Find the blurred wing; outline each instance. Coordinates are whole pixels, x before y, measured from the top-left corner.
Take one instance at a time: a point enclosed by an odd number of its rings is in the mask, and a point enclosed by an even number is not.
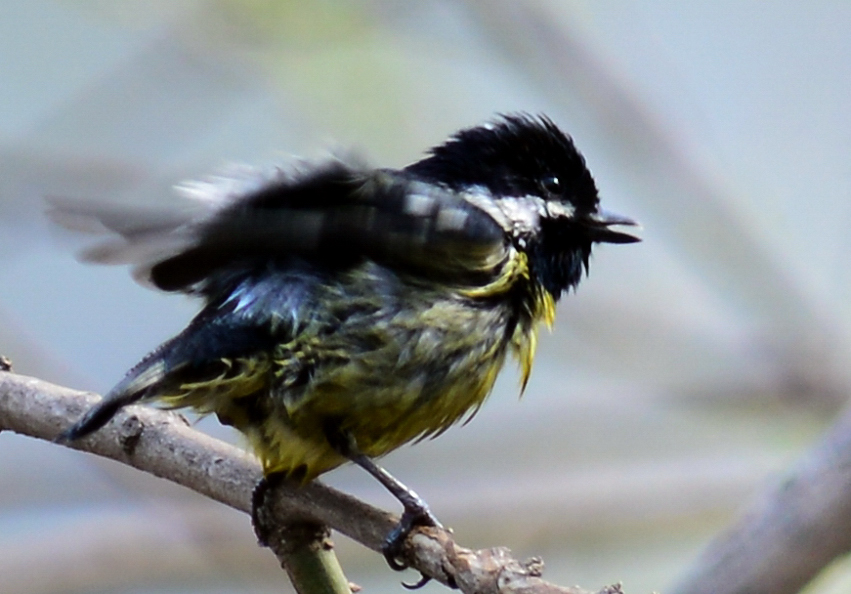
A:
[[[211,180],[184,185],[181,192],[194,200],[183,211],[171,213],[102,209],[54,200],[52,217],[67,227],[80,228],[80,220],[95,220],[119,238],[88,251],[83,257],[96,262],[136,264],[136,277],[166,291],[203,291],[203,282],[221,272],[244,266],[294,256],[332,267],[349,265],[368,257],[403,273],[467,285],[487,281],[508,255],[508,244],[502,228],[485,212],[447,189],[415,180],[403,171],[372,170],[333,160],[299,173],[286,173],[279,169],[266,174],[247,168]]]
[[[274,343],[267,329],[257,325],[245,323],[232,314],[210,315],[216,313],[208,307],[181,334],[163,344],[127,373],[124,379],[60,437],[60,441],[73,441],[97,430],[108,422],[122,407],[141,400],[157,398],[170,407],[193,407],[200,413],[228,411],[232,401],[255,394],[267,386],[271,365],[268,352]]]
[[[175,408],[190,407],[201,413],[215,412],[222,421],[244,427],[249,424],[250,397],[267,390],[273,374],[272,354],[277,344],[295,340],[298,326],[305,320],[315,318],[315,300],[312,295],[321,282],[316,276],[298,271],[272,273],[246,281],[225,299],[208,304],[180,334],[166,342],[144,358],[95,406],[61,436],[60,441],[73,441],[101,428],[124,406],[143,400],[156,399],[166,406]],[[297,377],[302,376],[299,359],[287,360],[287,369]],[[281,377],[280,367],[275,377]]]

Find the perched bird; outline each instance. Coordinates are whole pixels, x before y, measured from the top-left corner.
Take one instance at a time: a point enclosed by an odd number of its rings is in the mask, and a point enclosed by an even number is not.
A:
[[[545,116],[504,115],[485,125],[461,130],[421,160],[402,169],[374,169],[335,158],[288,172],[243,170],[183,187],[193,206],[184,210],[135,212],[71,202],[55,202],[52,216],[67,226],[96,222],[114,233],[117,239],[88,251],[90,261],[134,263],[137,278],[162,290],[201,296],[205,306],[184,331],[152,352],[62,437],[75,440],[103,427],[124,404],[154,400],[168,407],[211,413],[246,435],[268,476],[279,474],[304,482],[351,460],[378,478],[405,506],[402,521],[388,538],[384,552],[392,566],[407,533],[417,524],[437,524],[426,503],[372,461],[403,444],[442,433],[452,425],[475,414],[488,395],[509,352],[519,360],[524,387],[531,369],[539,323],[553,324],[556,300],[579,282],[594,243],[632,243],[640,239],[613,227],[634,222],[600,210],[596,185],[573,141]]]

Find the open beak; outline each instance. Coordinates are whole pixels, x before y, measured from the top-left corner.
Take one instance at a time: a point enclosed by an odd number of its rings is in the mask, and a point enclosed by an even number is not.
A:
[[[629,218],[600,209],[594,214],[584,221],[585,228],[593,242],[602,243],[616,243],[620,244],[640,242],[641,238],[626,232],[616,230],[611,228],[615,226],[626,226],[641,227],[637,222]]]

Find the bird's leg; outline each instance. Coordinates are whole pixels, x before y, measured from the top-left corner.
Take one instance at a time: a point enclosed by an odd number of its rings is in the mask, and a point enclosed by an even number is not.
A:
[[[398,561],[404,542],[413,529],[418,526],[432,526],[442,528],[441,524],[433,514],[425,501],[414,491],[399,481],[370,458],[361,453],[357,453],[348,458],[373,476],[392,494],[400,501],[404,510],[400,521],[385,539],[382,551],[389,565],[396,570],[406,569],[406,565]]]
[[[350,434],[338,430],[334,427],[326,428],[326,435],[330,444],[338,453],[364,469],[374,477],[393,495],[400,501],[404,510],[399,522],[386,538],[381,551],[391,568],[398,571],[405,570],[407,566],[399,560],[404,542],[413,529],[418,526],[431,526],[442,528],[441,524],[433,514],[425,501],[411,489],[406,486],[367,456],[358,450],[356,443]],[[425,578],[413,587],[423,586],[429,580]]]

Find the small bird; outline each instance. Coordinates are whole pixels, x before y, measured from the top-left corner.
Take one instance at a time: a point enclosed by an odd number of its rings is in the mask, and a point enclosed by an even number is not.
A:
[[[91,410],[61,436],[64,441],[76,440],[102,427],[124,406],[141,400],[211,414],[244,434],[261,461],[265,477],[282,476],[304,483],[348,461],[356,463],[381,481],[404,505],[403,517],[385,543],[384,554],[393,568],[405,567],[397,560],[406,535],[417,525],[440,525],[424,501],[373,461],[406,443],[438,435],[454,424],[473,416],[488,396],[509,352],[519,360],[523,389],[530,374],[539,324],[552,325],[558,298],[579,283],[595,243],[632,243],[640,239],[614,227],[636,223],[601,210],[595,181],[572,140],[547,117],[512,113],[458,132],[418,161],[402,169],[375,169],[337,157],[289,170],[242,170],[182,186],[190,207],[163,212],[127,210],[59,200],[52,206],[52,218],[71,228],[95,222],[114,234],[113,240],[88,251],[89,261],[134,264],[136,278],[159,289],[201,297],[204,307],[182,332],[149,354]]]

